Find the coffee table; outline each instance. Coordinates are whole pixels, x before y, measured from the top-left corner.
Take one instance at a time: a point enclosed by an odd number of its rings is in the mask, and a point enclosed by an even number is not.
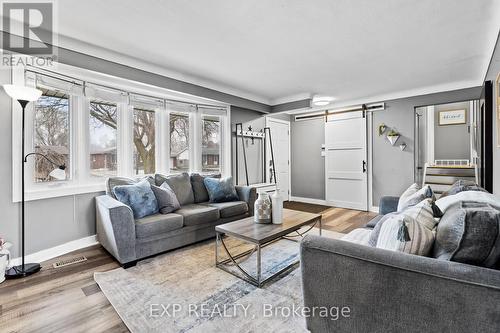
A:
[[[215,255],[215,262],[217,267],[246,281],[258,287],[262,286],[267,282],[295,266],[300,261],[297,260],[269,276],[263,277],[261,272],[262,264],[262,259],[261,252],[262,248],[272,243],[282,239],[293,241],[299,240],[317,224],[319,227],[319,233],[321,236],[321,215],[306,212],[284,209],[283,212],[283,224],[255,224],[252,216],[237,221],[219,225],[215,227],[216,234]],[[228,248],[224,240],[224,235],[227,237],[232,237],[251,244],[255,248],[236,254],[232,254]],[[257,274],[254,276],[243,268],[237,260],[241,258],[247,256],[244,260],[248,259],[256,251],[257,267]],[[219,248],[221,245],[228,257],[228,258],[219,262]],[[302,232],[298,230],[305,226],[310,226],[308,229]],[[230,267],[236,267],[240,273],[230,269]]]

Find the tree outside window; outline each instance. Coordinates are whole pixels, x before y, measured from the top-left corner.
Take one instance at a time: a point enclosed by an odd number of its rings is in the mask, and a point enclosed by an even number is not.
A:
[[[39,98],[35,104],[34,113],[34,148],[35,152],[40,153],[46,156],[51,160],[58,164],[65,164],[67,172],[70,170],[70,127],[69,96],[63,93],[42,89],[43,95]],[[34,182],[45,182],[52,181],[48,175],[55,168],[52,164],[40,156],[35,156]]]

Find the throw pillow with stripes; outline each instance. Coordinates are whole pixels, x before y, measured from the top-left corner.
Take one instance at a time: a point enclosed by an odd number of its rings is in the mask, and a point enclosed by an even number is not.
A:
[[[426,199],[417,205],[409,208],[402,213],[392,215],[381,225],[376,245],[379,248],[411,254],[426,256],[430,254],[434,242],[435,236],[432,230],[436,224],[433,214],[431,199]]]

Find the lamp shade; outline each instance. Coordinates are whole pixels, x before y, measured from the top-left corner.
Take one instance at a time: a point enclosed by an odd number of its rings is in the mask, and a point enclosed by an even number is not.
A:
[[[6,92],[10,97],[19,101],[20,100],[29,101],[27,102],[35,101],[42,95],[42,91],[37,89],[23,86],[8,84],[6,84],[2,86]]]
[[[66,178],[66,174],[65,170],[64,170],[59,167],[49,173],[49,176],[54,178],[58,180],[65,180]]]

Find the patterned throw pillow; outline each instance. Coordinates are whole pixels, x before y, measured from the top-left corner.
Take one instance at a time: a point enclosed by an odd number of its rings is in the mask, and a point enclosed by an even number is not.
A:
[[[428,185],[422,188],[420,188],[418,184],[415,183],[408,188],[401,196],[399,200],[398,205],[397,212],[401,212],[407,208],[415,205],[419,203],[423,200],[427,198],[435,198],[432,189]]]
[[[151,185],[151,188],[156,198],[158,203],[158,207],[161,214],[167,214],[173,212],[177,210],[181,207],[177,198],[175,194],[168,184],[165,181],[161,186]]]
[[[239,200],[233,181],[232,177],[228,177],[220,179],[212,178],[205,178],[204,183],[207,189],[209,196],[209,202],[215,203],[220,202],[226,202],[235,201]]]
[[[209,201],[209,196],[206,187],[204,183],[204,179],[208,177],[209,178],[221,178],[220,174],[201,175],[197,173],[193,173],[190,177],[191,177],[191,183],[193,190],[194,198],[194,202],[197,203],[201,203]]]
[[[425,224],[418,222],[417,219],[401,214],[399,215],[394,215],[390,218],[381,226],[379,235],[377,240],[376,247],[378,248],[417,255],[426,256],[430,254],[434,241],[435,236],[431,229],[427,228]]]
[[[157,200],[151,188],[150,184],[146,179],[134,184],[117,186],[113,187],[113,192],[117,200],[129,206],[132,210],[135,219],[139,219],[146,216],[158,213],[158,205]]]
[[[412,207],[407,208],[404,212],[396,212],[385,215],[377,224],[370,235],[369,245],[374,247],[377,246],[378,240],[383,226],[387,221],[396,219],[401,225],[404,217],[415,220],[431,231],[433,230],[437,222],[434,218],[433,209],[433,202],[431,198],[425,199],[418,204]],[[395,223],[394,221],[391,223]]]

